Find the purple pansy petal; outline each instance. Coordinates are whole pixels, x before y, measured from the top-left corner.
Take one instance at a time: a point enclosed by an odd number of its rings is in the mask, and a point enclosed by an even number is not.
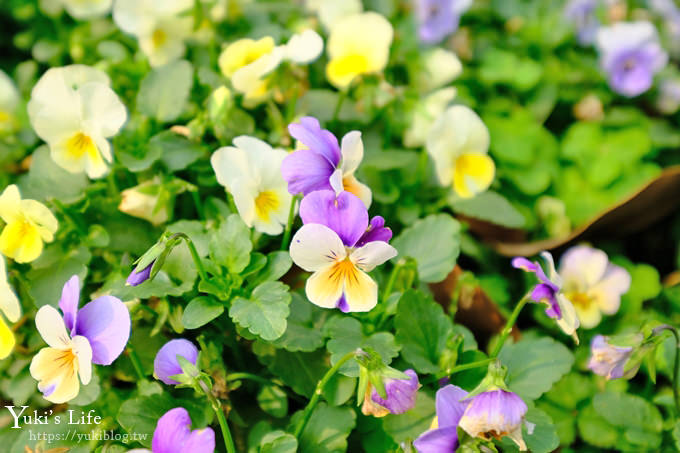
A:
[[[439,42],[458,28],[460,16],[469,6],[471,2],[470,0],[416,0],[416,12],[419,24],[419,37],[422,42],[430,44],[434,44]]]
[[[304,117],[299,120],[299,123],[291,123],[288,127],[291,136],[300,141],[312,151],[319,154],[325,158],[333,167],[337,167],[341,158],[341,153],[337,138],[333,134],[326,130],[321,129],[319,122],[316,118],[310,117]]]
[[[481,436],[488,437],[488,433],[506,433],[511,434],[520,429],[528,408],[521,398],[513,392],[498,389],[481,393],[473,398],[460,421],[459,426],[473,437]]]
[[[72,332],[76,324],[76,320],[77,316],[79,299],[80,294],[79,279],[78,275],[74,275],[63,285],[62,294],[58,304],[62,312],[65,325],[68,330]]]
[[[417,438],[413,444],[418,453],[450,453],[454,452],[458,446],[457,426],[452,426],[448,427],[442,428],[427,431]]]
[[[146,267],[138,272],[132,271],[128,277],[126,283],[131,286],[136,286],[144,282],[149,279],[150,273],[152,268],[155,261],[151,263]]]
[[[191,431],[191,419],[186,409],[182,407],[178,407],[168,411],[158,420],[156,428],[154,432],[152,443],[152,449],[153,453],[213,453],[215,446],[214,431],[210,428],[199,430]]]
[[[346,246],[353,247],[365,231],[368,225],[368,212],[362,201],[354,195],[348,192],[342,192],[336,197],[335,191],[315,191],[304,197],[300,205],[300,216],[304,224],[313,223],[325,225],[334,231],[341,239]]]
[[[417,374],[411,368],[403,372],[411,378],[409,379],[387,379],[385,383],[385,390],[387,395],[386,399],[381,398],[374,388],[372,392],[371,397],[374,402],[386,408],[393,414],[401,414],[413,408],[415,404],[416,400],[417,391],[420,386]]]
[[[532,262],[526,258],[522,257],[515,257],[511,262],[512,267],[523,270],[529,272],[535,273],[539,267],[537,264]]]
[[[457,426],[465,410],[470,401],[463,401],[469,393],[459,387],[450,384],[438,390],[436,394],[436,410],[439,427]]]
[[[587,367],[596,374],[607,377],[609,379],[623,378],[625,366],[633,351],[633,347],[618,347],[609,344],[604,336],[600,335],[596,335],[591,342],[591,357]]]
[[[294,195],[300,193],[306,195],[311,192],[318,190],[331,190],[329,179],[335,170],[334,166],[323,156],[311,150],[298,150],[285,157],[282,163],[281,170],[284,179],[288,184],[288,191]]]
[[[154,374],[156,378],[168,385],[175,385],[180,383],[175,380],[170,378],[170,376],[181,374],[182,370],[177,358],[178,355],[183,357],[193,364],[197,364],[198,350],[193,343],[185,339],[174,339],[166,343],[158,352],[154,360]]]
[[[119,299],[112,296],[102,296],[90,302],[79,310],[74,334],[85,336],[89,340],[92,350],[92,363],[103,365],[110,365],[122,352],[129,338],[131,321],[128,309]]]
[[[374,216],[370,221],[368,228],[357,242],[355,247],[360,247],[370,242],[379,241],[388,242],[392,237],[392,232],[390,228],[384,227],[385,221],[383,217],[379,216]]]
[[[348,304],[344,293],[343,293],[338,301],[336,305],[337,308],[344,313],[348,313],[350,310],[350,308]]]
[[[545,312],[550,317],[556,319],[561,319],[562,315],[556,296],[556,290],[550,285],[543,283],[538,283],[533,289],[529,297],[532,301],[546,303],[548,307]]]

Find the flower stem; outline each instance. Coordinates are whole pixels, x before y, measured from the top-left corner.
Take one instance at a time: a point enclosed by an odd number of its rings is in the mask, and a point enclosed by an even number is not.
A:
[[[282,240],[280,250],[286,250],[289,245],[291,235],[292,227],[295,217],[295,208],[299,197],[300,196],[296,195],[292,197],[287,223]]]
[[[340,111],[345,99],[347,96],[347,91],[349,90],[343,90],[339,92],[338,98],[334,111],[333,110],[332,122],[336,122],[338,119]]]
[[[184,240],[189,249],[200,276],[202,280],[208,282],[209,278],[198,253],[192,240],[184,233],[176,233],[172,236],[178,237]]]
[[[676,417],[680,417],[680,391],[679,387],[680,383],[680,334],[675,327],[668,325],[664,325],[654,330],[659,331],[666,330],[672,333],[676,341],[675,345],[676,349],[675,354],[673,378],[672,382],[673,388],[673,393],[676,412]]]
[[[129,344],[127,348],[128,355],[137,375],[140,380],[146,380],[146,379],[141,362],[133,347]]]
[[[477,361],[464,364],[455,366],[447,373],[450,375],[470,369],[472,369],[488,365],[490,363],[496,359],[492,358],[488,358]]]
[[[243,372],[234,372],[236,373],[231,373],[226,376],[226,381],[229,382],[239,380],[250,380],[258,382],[267,385],[271,385],[273,381],[251,373]]]
[[[236,451],[226,418],[220,402],[212,393],[208,387],[202,382],[200,386],[210,403],[218,419],[223,437],[227,453],[236,453]]]
[[[402,259],[397,262],[393,268],[387,283],[383,292],[382,300],[383,302],[387,300],[391,294],[395,283],[402,269],[405,265],[406,261]]]
[[[294,431],[294,436],[299,439],[315,408],[321,396],[323,389],[328,382],[345,363],[355,357],[357,351],[353,350],[342,357],[323,377],[318,383],[311,399],[305,408],[301,419]]]
[[[510,334],[519,315],[522,309],[526,304],[529,300],[528,295],[522,298],[515,307],[508,320],[493,350],[490,355],[490,358],[495,359],[498,355],[504,344]]]

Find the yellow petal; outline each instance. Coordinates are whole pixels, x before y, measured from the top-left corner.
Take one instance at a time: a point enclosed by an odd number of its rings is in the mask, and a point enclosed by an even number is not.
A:
[[[590,300],[587,304],[578,303],[574,303],[574,307],[579,320],[582,327],[587,328],[592,328],[596,326],[600,323],[602,316],[598,305],[595,300]]]
[[[70,400],[76,397],[79,393],[78,366],[78,361],[76,356],[71,349],[62,350],[47,347],[40,350],[33,359],[30,366],[30,372],[33,378],[39,381],[38,388],[43,394],[44,398],[54,403],[62,403]]]
[[[43,242],[38,229],[33,223],[25,219],[19,219],[9,224],[5,227],[0,235],[0,252],[6,256],[11,258],[20,263],[24,263],[32,261],[39,257],[42,251],[43,246]]]
[[[274,48],[274,41],[272,37],[266,36],[256,41],[247,38],[236,41],[229,45],[220,55],[218,61],[218,65],[223,74],[227,77],[231,77],[237,70],[245,66],[254,62],[262,56],[271,52]]]
[[[337,268],[337,263],[334,263],[314,273],[307,279],[306,286],[306,294],[309,300],[316,305],[325,308],[335,308],[342,294],[343,286],[343,280],[342,275]]]
[[[4,222],[9,223],[15,220],[20,214],[20,207],[21,197],[17,186],[13,184],[8,186],[7,186],[0,197],[0,217]]]
[[[377,284],[365,273],[352,265],[351,269],[346,270],[344,282],[344,291],[349,310],[353,312],[363,312],[370,311],[377,303]]]
[[[492,159],[486,154],[473,152],[463,154],[457,158],[454,164],[454,174],[453,179],[454,189],[459,196],[463,198],[470,198],[481,192],[485,191],[490,185],[493,180],[495,172],[495,165]]]
[[[15,339],[13,333],[0,316],[0,359],[6,358],[10,353],[14,347],[15,343]]]
[[[326,68],[326,74],[329,81],[335,86],[339,88],[345,88],[359,75],[364,74],[369,72],[369,63],[365,55],[357,54],[349,54],[330,60]]]

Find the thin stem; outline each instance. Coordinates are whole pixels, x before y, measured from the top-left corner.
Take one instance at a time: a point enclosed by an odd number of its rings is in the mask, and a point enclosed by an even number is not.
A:
[[[490,355],[490,358],[495,359],[498,355],[503,345],[507,339],[510,334],[519,315],[522,309],[526,304],[529,300],[529,296],[524,296],[518,303],[515,307],[508,320],[503,330],[499,339]]]
[[[267,385],[272,385],[272,380],[264,378],[254,374],[245,372],[237,372],[227,375],[225,380],[228,382],[239,380],[252,380]]]
[[[202,382],[200,386],[210,403],[218,419],[223,437],[227,453],[236,453],[236,451],[226,418],[220,402],[212,393],[208,387]]]
[[[355,357],[357,351],[351,351],[342,357],[323,377],[317,384],[315,391],[311,399],[305,408],[301,420],[296,427],[294,432],[294,436],[299,439],[315,408],[322,394],[323,389],[328,382],[344,364]]]
[[[391,294],[395,283],[399,274],[407,262],[403,260],[399,260],[396,264],[392,270],[387,283],[383,292],[382,298],[383,302],[387,300]]]
[[[338,120],[338,117],[345,99],[347,96],[347,90],[343,90],[339,93],[337,102],[335,108],[333,112],[332,121],[335,122]]]
[[[676,347],[674,364],[673,383],[673,393],[676,412],[676,417],[680,417],[680,391],[679,387],[680,383],[680,334],[675,327],[668,325],[663,325],[654,330],[657,331],[661,331],[666,330],[672,333],[676,341]]]
[[[299,197],[300,196],[296,195],[292,197],[287,223],[282,240],[280,250],[287,250],[290,240],[291,233],[292,229],[292,225],[294,221],[295,217],[295,208]]]
[[[191,194],[197,213],[199,219],[201,220],[205,219],[205,215],[203,205],[198,192],[198,190],[194,191],[192,191]]]
[[[489,358],[465,364],[455,366],[449,371],[448,375],[450,375],[467,370],[476,368],[488,365],[490,363],[496,359],[493,358]]]
[[[186,234],[182,233],[177,233],[173,236],[181,238],[184,240],[188,247],[192,256],[194,262],[198,270],[201,279],[207,282],[209,278],[198,253],[193,242]]]
[[[129,344],[127,348],[128,355],[131,361],[137,375],[140,380],[146,380],[146,379],[141,362],[133,347]]]

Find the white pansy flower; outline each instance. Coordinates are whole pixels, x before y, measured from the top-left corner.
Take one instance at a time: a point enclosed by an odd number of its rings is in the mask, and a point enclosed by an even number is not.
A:
[[[193,16],[189,13],[194,4],[193,0],[116,0],[113,10],[114,21],[121,30],[134,36],[138,39],[140,48],[149,59],[151,66],[160,66],[182,57],[186,49],[184,41],[191,33],[193,25]]]
[[[461,105],[455,105],[448,108],[436,121],[429,133],[426,142],[426,149],[434,161],[436,173],[439,181],[443,186],[452,186],[457,195],[462,198],[470,198],[486,190],[494,179],[495,171],[495,165],[493,161],[488,155],[488,149],[490,140],[489,131],[477,114],[469,108]]]
[[[316,13],[325,29],[329,30],[336,23],[347,16],[363,12],[362,0],[345,0],[341,1],[333,0],[306,0],[306,6],[307,10]]]
[[[16,123],[15,114],[20,100],[18,91],[11,78],[4,72],[0,69],[0,133],[14,129]]]
[[[111,146],[107,139],[115,135],[123,125],[127,117],[126,109],[116,94],[109,86],[108,76],[100,70],[83,65],[72,65],[63,67],[50,69],[42,76],[33,89],[27,108],[31,124],[38,136],[48,144],[52,158],[60,166],[70,172],[77,173],[85,171],[90,178],[99,178],[108,172],[107,162],[112,162]]]
[[[287,153],[283,150],[273,148],[268,144],[256,138],[247,136],[238,136],[233,141],[234,146],[220,148],[211,156],[211,163],[219,182],[232,195],[240,216],[249,227],[253,227],[258,231],[271,235],[279,235],[287,221],[292,195],[288,193],[287,184],[281,173],[281,164]]]
[[[439,118],[456,96],[457,92],[456,88],[452,87],[448,87],[433,92],[429,94],[416,105],[411,117],[409,127],[405,130],[403,140],[406,147],[418,147],[423,146],[434,123]]]
[[[419,86],[425,91],[430,91],[442,87],[457,78],[462,72],[462,64],[454,52],[437,47],[425,53],[423,57],[423,64],[419,79]]]
[[[61,3],[70,16],[74,18],[84,20],[103,16],[107,15],[111,8],[113,0],[61,0]]]

